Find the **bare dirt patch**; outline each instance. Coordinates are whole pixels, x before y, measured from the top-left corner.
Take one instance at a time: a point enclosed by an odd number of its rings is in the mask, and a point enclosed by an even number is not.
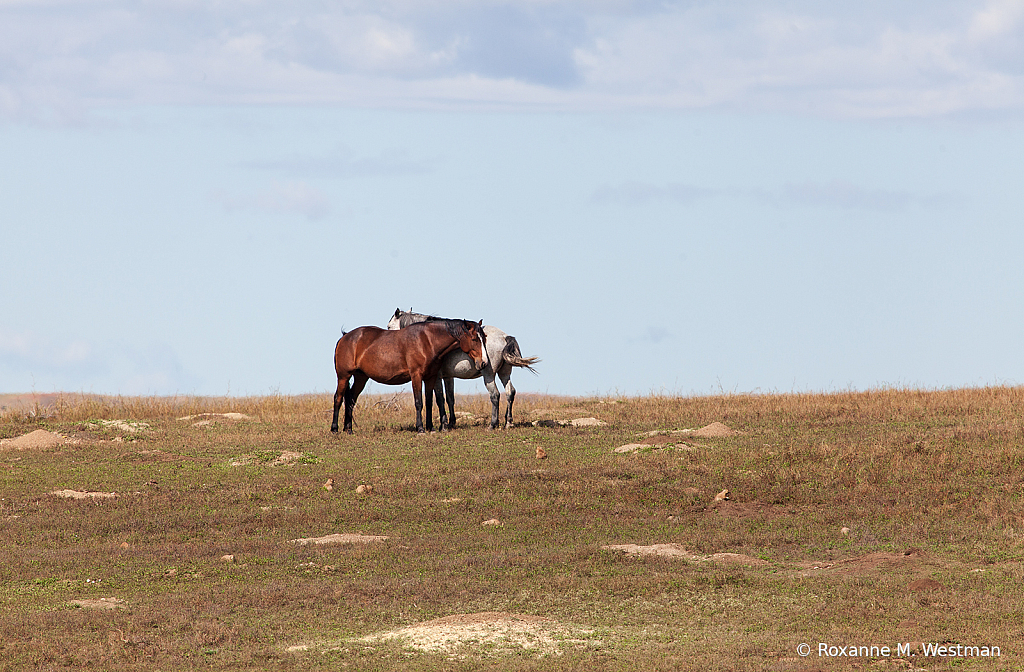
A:
[[[211,421],[220,420],[239,421],[252,419],[251,416],[242,413],[234,412],[228,412],[224,413],[203,413],[179,417],[179,421],[207,420]]]
[[[458,614],[368,636],[356,641],[367,643],[381,643],[389,641],[399,641],[409,648],[425,652],[443,653],[450,655],[512,655],[526,651],[539,656],[556,654],[563,648],[579,649],[600,646],[601,641],[596,638],[594,630],[565,624],[553,619],[536,616],[492,611],[469,614]]]
[[[103,610],[110,610],[123,609],[127,606],[124,600],[113,597],[109,598],[90,599],[72,600],[68,604],[83,608]]]
[[[256,455],[242,455],[230,461],[230,465],[234,467],[245,466],[256,464],[264,464],[275,467],[280,466],[293,466],[302,462],[304,454],[294,451],[284,451],[271,458],[268,454]]]
[[[646,435],[639,443],[631,443],[620,446],[614,449],[613,452],[618,453],[633,453],[664,449],[674,449],[692,451],[700,447],[691,443],[684,442],[678,433],[666,433],[658,432],[658,433]]]
[[[104,428],[118,430],[132,434],[136,434],[144,431],[150,429],[150,424],[144,422],[124,420],[118,420],[98,420],[94,423]]]
[[[51,494],[61,498],[74,499],[78,500],[85,499],[101,500],[108,499],[114,499],[118,495],[114,492],[80,491],[67,489],[53,491]]]
[[[316,545],[333,544],[349,544],[381,542],[387,540],[387,536],[366,535],[346,533],[337,533],[319,537],[293,539],[288,542],[300,545],[307,545],[312,544]]]
[[[765,566],[769,564],[764,560],[743,554],[731,553],[717,553],[706,556],[691,553],[679,544],[671,543],[643,546],[632,544],[608,545],[600,547],[604,550],[617,551],[629,554],[679,558],[693,562],[704,562],[711,561],[723,564],[736,564],[750,566]]]
[[[582,417],[569,420],[563,420],[545,419],[537,420],[527,424],[537,427],[599,427],[606,426],[607,423],[594,417]]]

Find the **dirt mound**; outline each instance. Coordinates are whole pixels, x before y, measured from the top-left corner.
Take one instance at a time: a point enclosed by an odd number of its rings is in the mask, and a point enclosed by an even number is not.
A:
[[[940,590],[944,590],[945,586],[941,583],[935,580],[928,578],[923,578],[915,581],[908,585],[908,590],[911,592],[922,592]]]
[[[693,432],[693,436],[704,438],[714,438],[735,436],[739,433],[720,422],[714,422]]]
[[[563,647],[583,648],[600,645],[600,641],[595,639],[593,630],[564,624],[552,619],[537,616],[498,612],[483,612],[470,614],[458,614],[368,636],[356,641],[370,643],[397,640],[418,651],[452,654],[465,653],[468,646],[488,655],[514,655],[526,651],[541,655],[556,653]]]
[[[60,445],[66,441],[65,437],[48,431],[43,429],[39,429],[17,438],[0,441],[0,446],[4,449],[18,450],[33,449],[50,449]]]

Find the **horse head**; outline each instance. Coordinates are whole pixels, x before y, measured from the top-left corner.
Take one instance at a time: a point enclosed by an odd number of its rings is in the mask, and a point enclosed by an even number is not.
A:
[[[399,308],[397,308],[393,316],[389,321],[387,325],[387,330],[396,330],[401,328],[400,320],[404,312]]]
[[[459,337],[459,346],[463,352],[471,357],[475,366],[478,370],[483,368],[488,362],[488,358],[486,348],[486,337],[484,332],[482,320],[477,323],[466,321],[462,321],[463,330]]]

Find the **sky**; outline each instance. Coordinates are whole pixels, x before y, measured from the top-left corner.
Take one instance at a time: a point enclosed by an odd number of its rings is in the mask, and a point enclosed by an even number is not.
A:
[[[237,395],[320,393],[334,390],[333,348],[343,329],[385,324],[397,307],[490,323],[517,337],[524,355],[541,357],[537,377],[520,370],[512,378],[519,392],[576,395],[776,393],[1024,384],[1024,0],[826,3],[608,0],[386,1],[0,0],[0,392]],[[482,383],[460,381],[457,392],[481,393]]]

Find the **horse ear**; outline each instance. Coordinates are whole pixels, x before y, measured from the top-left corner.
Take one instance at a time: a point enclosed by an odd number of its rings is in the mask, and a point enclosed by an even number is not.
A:
[[[394,314],[394,317],[400,317],[401,313],[401,309],[400,308],[396,308],[396,310]]]

